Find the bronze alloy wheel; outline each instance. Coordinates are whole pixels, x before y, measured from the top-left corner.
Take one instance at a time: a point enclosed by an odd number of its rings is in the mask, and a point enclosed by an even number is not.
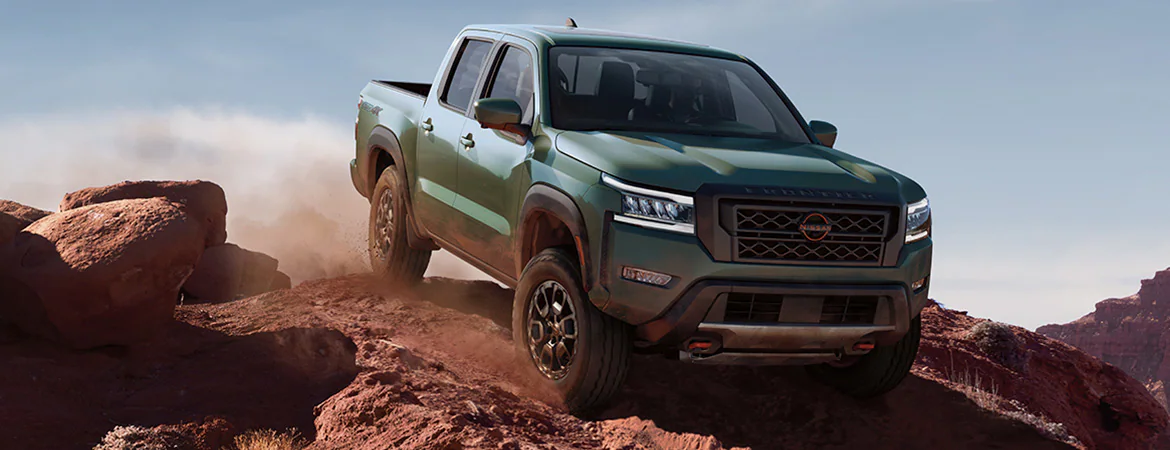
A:
[[[384,189],[378,200],[378,209],[376,214],[375,227],[377,235],[376,250],[376,255],[380,260],[385,261],[389,254],[393,237],[394,224],[393,223],[393,195],[391,189]]]
[[[559,380],[565,377],[575,356],[577,344],[577,322],[569,292],[558,281],[549,280],[542,283],[533,291],[528,314],[529,353],[541,373],[552,380]]]

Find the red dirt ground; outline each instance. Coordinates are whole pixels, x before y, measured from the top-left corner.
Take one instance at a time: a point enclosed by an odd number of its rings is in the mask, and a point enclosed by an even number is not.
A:
[[[138,425],[187,435],[171,448],[218,448],[238,432],[254,428],[297,429],[318,448],[373,449],[394,448],[603,449],[840,448],[1070,448],[1065,444],[1048,440],[1031,427],[984,410],[932,374],[919,369],[895,391],[881,399],[857,401],[820,386],[797,368],[710,367],[686,365],[657,356],[636,356],[627,386],[602,420],[583,421],[542,400],[552,397],[536,388],[511,352],[508,324],[511,292],[490,283],[429,279],[414,293],[387,292],[360,276],[306,282],[297,287],[225,304],[180,306],[177,322],[164,341],[142,348],[74,352],[0,332],[0,424],[0,447],[18,449],[90,448],[117,425]]]

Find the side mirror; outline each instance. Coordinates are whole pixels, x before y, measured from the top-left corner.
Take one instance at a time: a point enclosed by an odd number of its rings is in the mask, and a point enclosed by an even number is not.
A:
[[[508,131],[514,131],[511,126],[519,125],[522,120],[522,109],[515,100],[503,98],[484,98],[476,101],[474,107],[476,118],[483,128],[497,129]]]
[[[809,126],[820,142],[824,145],[832,148],[837,137],[837,128],[833,125],[827,122],[817,120],[809,121]]]

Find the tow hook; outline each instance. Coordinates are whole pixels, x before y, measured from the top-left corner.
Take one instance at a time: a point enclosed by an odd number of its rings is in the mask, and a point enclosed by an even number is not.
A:
[[[685,343],[685,351],[693,358],[699,358],[705,355],[709,355],[715,353],[719,347],[713,340],[704,338],[694,338]]]

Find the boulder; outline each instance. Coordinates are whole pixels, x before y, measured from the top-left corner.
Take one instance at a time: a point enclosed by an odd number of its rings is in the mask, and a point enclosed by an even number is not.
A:
[[[273,278],[272,282],[269,288],[271,290],[277,290],[288,289],[292,288],[292,281],[290,277],[286,274],[282,272],[277,271]]]
[[[260,294],[274,289],[275,284],[283,286],[285,277],[281,278],[283,274],[277,271],[279,261],[265,254],[244,249],[234,244],[225,244],[207,248],[191,276],[182,287],[190,301],[202,303],[217,303]]]
[[[46,217],[27,227],[8,245],[0,248],[0,289],[7,297],[0,300],[0,314],[28,333],[61,342],[74,348],[83,349],[109,345],[126,345],[153,338],[171,322],[180,287],[195,268],[203,249],[207,226],[188,217],[182,205],[160,198],[113,201],[72,209]]]
[[[0,199],[0,212],[16,218],[22,221],[27,225],[51,214],[50,212],[18,203],[13,201]]]
[[[227,205],[225,193],[221,187],[211,182],[197,180],[193,181],[128,181],[109,186],[87,188],[67,194],[59,206],[61,212],[84,206],[117,200],[162,197],[171,201],[185,204],[187,214],[198,221],[206,223],[207,232],[205,248],[225,243],[227,238],[226,223]]]
[[[26,222],[16,217],[0,211],[0,247],[12,240],[20,231],[28,225]]]
[[[0,199],[0,247],[12,240],[20,231],[34,222],[52,213],[28,206],[13,201]]]

